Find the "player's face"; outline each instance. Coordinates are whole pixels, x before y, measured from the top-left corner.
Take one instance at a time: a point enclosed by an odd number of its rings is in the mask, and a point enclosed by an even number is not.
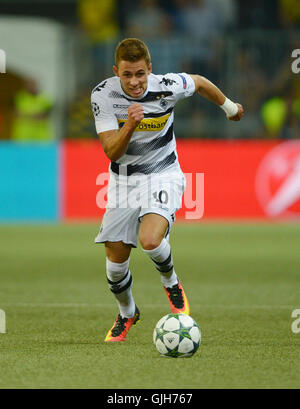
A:
[[[132,62],[121,60],[118,66],[113,67],[115,75],[120,77],[122,87],[125,93],[133,98],[137,98],[141,97],[147,88],[148,82],[148,76],[152,70],[152,64],[147,65],[144,59],[143,59],[136,62]]]

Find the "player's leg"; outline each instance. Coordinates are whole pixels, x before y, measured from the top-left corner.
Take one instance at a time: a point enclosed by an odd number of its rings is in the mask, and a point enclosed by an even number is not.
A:
[[[117,341],[125,341],[127,333],[131,326],[135,324],[139,319],[139,311],[135,304],[132,294],[132,278],[129,266],[129,258],[131,250],[131,245],[126,244],[121,241],[117,242],[109,242],[105,242],[106,262],[106,273],[109,287],[115,297],[120,311],[112,327],[107,334],[105,340],[106,342]]]
[[[108,284],[111,291],[113,293],[119,308],[120,314],[123,318],[133,318],[135,311],[135,303],[132,294],[132,278],[129,266],[129,258],[131,250],[131,246],[120,241],[120,242],[105,242],[106,264],[106,272]]]
[[[151,258],[154,263],[156,268],[161,273],[161,280],[169,300],[172,313],[190,313],[190,309],[188,300],[180,282],[179,281],[174,268],[171,249],[168,239],[166,238],[169,228],[169,222],[166,218],[159,214],[153,213],[148,213],[141,217],[141,222],[139,234],[139,240],[145,253]]]
[[[169,226],[168,220],[162,216],[154,213],[148,213],[142,217],[139,234],[139,240],[144,251],[152,260],[154,262],[155,266],[160,273],[162,282],[165,287],[171,287],[179,282],[173,266],[173,262],[170,245],[168,241],[165,237]]]
[[[109,287],[115,298],[119,309],[119,313],[112,327],[106,337],[105,341],[125,341],[128,329],[139,319],[139,312],[135,305],[132,293],[132,277],[129,265],[129,259],[132,247],[136,247],[139,225],[138,217],[139,213],[139,209],[129,207],[127,199],[128,193],[128,189],[126,184],[119,184],[118,178],[111,175],[108,187],[107,198],[108,200],[105,212],[99,232],[95,240],[96,243],[105,243],[106,265],[106,273]]]

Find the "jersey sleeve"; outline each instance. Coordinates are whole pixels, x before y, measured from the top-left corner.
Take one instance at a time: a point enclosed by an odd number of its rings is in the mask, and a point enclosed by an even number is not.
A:
[[[176,99],[177,100],[189,97],[193,95],[195,91],[195,85],[194,81],[190,75],[186,73],[167,73],[162,78],[162,82],[168,89],[172,91]]]
[[[109,102],[108,98],[103,91],[93,91],[91,95],[91,103],[95,121],[95,125],[97,134],[103,132],[111,130],[119,129],[118,122],[116,117],[112,111],[109,106]]]

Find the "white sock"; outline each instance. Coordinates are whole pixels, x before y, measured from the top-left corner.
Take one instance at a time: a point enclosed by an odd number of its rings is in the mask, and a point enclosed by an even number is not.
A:
[[[106,258],[106,273],[109,287],[115,297],[122,317],[130,318],[134,316],[135,310],[135,303],[133,298],[131,289],[132,285],[132,277],[129,268],[129,259],[122,263],[115,263]]]
[[[169,288],[178,283],[178,279],[173,266],[173,261],[172,257],[170,244],[166,238],[164,238],[158,247],[152,250],[147,250],[143,249],[146,254],[151,258],[155,265],[156,269],[160,272],[161,276],[161,281],[164,286]]]

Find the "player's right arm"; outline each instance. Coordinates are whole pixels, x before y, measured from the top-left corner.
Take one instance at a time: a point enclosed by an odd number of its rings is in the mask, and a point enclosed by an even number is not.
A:
[[[108,130],[103,132],[99,132],[98,134],[105,153],[110,160],[114,162],[118,160],[126,151],[130,140],[133,133],[140,122],[144,117],[143,108],[141,104],[136,103],[128,108],[128,119],[124,124],[121,129]]]
[[[111,101],[110,95],[111,89],[109,79],[101,83],[92,91],[91,100],[92,109],[94,114],[96,131],[99,137],[105,153],[112,162],[117,161],[126,151],[131,137],[140,121],[144,118],[143,108],[141,104],[133,104],[128,109],[128,119],[120,129],[117,118],[113,111],[114,111]]]

